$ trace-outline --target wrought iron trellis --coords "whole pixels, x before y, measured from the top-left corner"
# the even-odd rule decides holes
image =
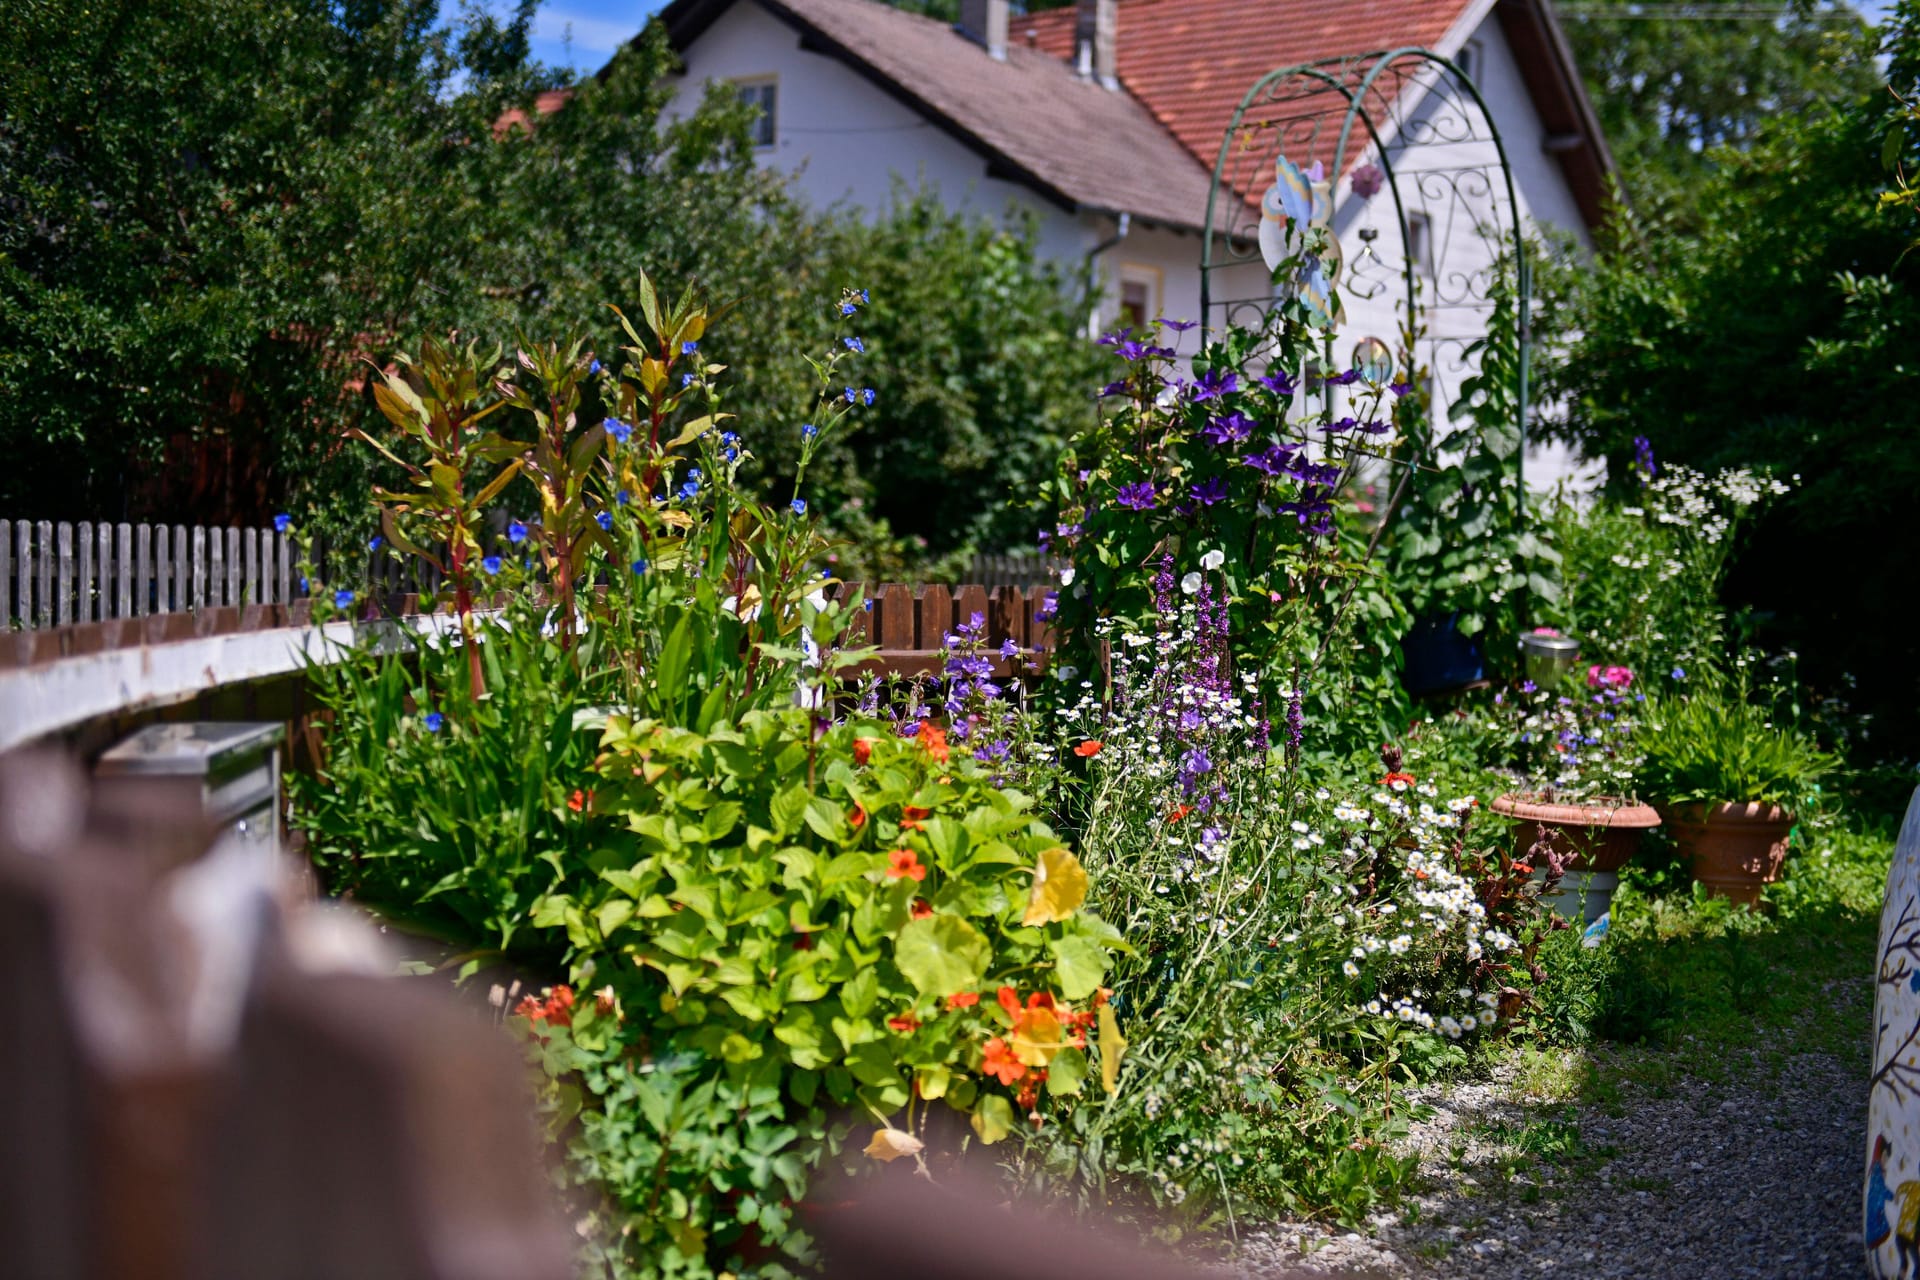
[[[1202,334],[1225,324],[1259,328],[1278,299],[1259,247],[1262,195],[1275,180],[1275,160],[1283,156],[1304,171],[1320,163],[1332,206],[1330,225],[1340,243],[1360,243],[1333,281],[1344,302],[1371,303],[1399,285],[1397,346],[1414,340],[1408,356],[1432,378],[1431,403],[1443,412],[1477,362],[1470,348],[1484,337],[1496,286],[1504,274],[1513,294],[1518,323],[1518,428],[1524,457],[1529,387],[1528,317],[1529,275],[1513,179],[1499,131],[1475,82],[1454,62],[1422,47],[1401,48],[1275,70],[1252,85],[1233,114],[1213,172],[1201,265]],[[1400,250],[1398,267],[1380,252],[1376,215],[1389,212]],[[1377,165],[1379,189],[1369,198],[1354,190],[1355,175]],[[1331,334],[1325,356],[1328,369],[1339,367]]]

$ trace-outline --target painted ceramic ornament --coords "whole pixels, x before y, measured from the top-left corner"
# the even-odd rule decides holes
[[[1867,1274],[1877,1280],[1892,1280],[1920,1275],[1920,791],[1916,789],[1894,850],[1880,925],[1875,1009],[1873,1071],[1870,1082],[1863,1229]]]

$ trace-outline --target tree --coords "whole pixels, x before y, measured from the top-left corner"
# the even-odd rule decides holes
[[[1719,147],[1740,151],[1752,146],[1771,119],[1805,112],[1827,102],[1861,96],[1878,86],[1872,31],[1852,7],[1837,0],[1791,0],[1787,3],[1709,2],[1661,0],[1635,4],[1610,1],[1561,6],[1559,12],[1618,165],[1629,200],[1645,212],[1686,208]]]
[[[1690,220],[1669,217],[1618,225],[1598,259],[1545,282],[1561,301],[1551,317],[1563,340],[1546,382],[1564,403],[1564,418],[1549,429],[1610,460],[1617,485],[1628,486],[1634,436],[1646,436],[1660,456],[1698,466],[1759,465],[1798,479],[1795,491],[1759,524],[1729,583],[1735,602],[1750,607],[1756,639],[1801,653],[1808,678],[1834,692],[1858,680],[1858,703],[1881,717],[1872,734],[1884,751],[1910,758],[1920,718],[1920,654],[1910,622],[1912,585],[1920,580],[1920,544],[1900,533],[1911,495],[1920,485],[1920,396],[1914,395],[1915,352],[1920,350],[1920,256],[1906,252],[1920,230],[1920,213],[1910,204],[1879,199],[1890,183],[1882,151],[1901,104],[1884,89],[1776,120],[1741,153],[1725,147],[1710,155]],[[1920,0],[1904,0],[1887,29],[1886,52],[1894,84],[1907,98],[1920,75]],[[1913,172],[1918,140],[1904,135],[1905,171]]]

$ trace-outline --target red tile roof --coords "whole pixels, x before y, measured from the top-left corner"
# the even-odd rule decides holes
[[[1118,0],[1116,36],[1118,72],[1122,84],[1211,171],[1233,113],[1247,91],[1266,73],[1300,64],[1406,46],[1435,47],[1468,7],[1468,0],[1168,0]],[[1009,45],[1027,45],[1062,59],[1073,59],[1076,12],[1072,6],[1012,19]]]

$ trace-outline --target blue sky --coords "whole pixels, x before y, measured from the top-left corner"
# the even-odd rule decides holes
[[[541,61],[555,66],[571,66],[582,72],[593,72],[606,63],[617,47],[638,33],[650,15],[663,6],[664,0],[552,0],[538,9],[532,40],[532,54]]]
[[[639,32],[647,17],[664,5],[664,0],[551,0],[538,11],[532,43],[534,57],[552,65],[573,67],[582,72],[593,72],[605,63],[619,45]],[[1855,7],[1871,19],[1880,19],[1892,6],[1892,0],[1855,0]]]

